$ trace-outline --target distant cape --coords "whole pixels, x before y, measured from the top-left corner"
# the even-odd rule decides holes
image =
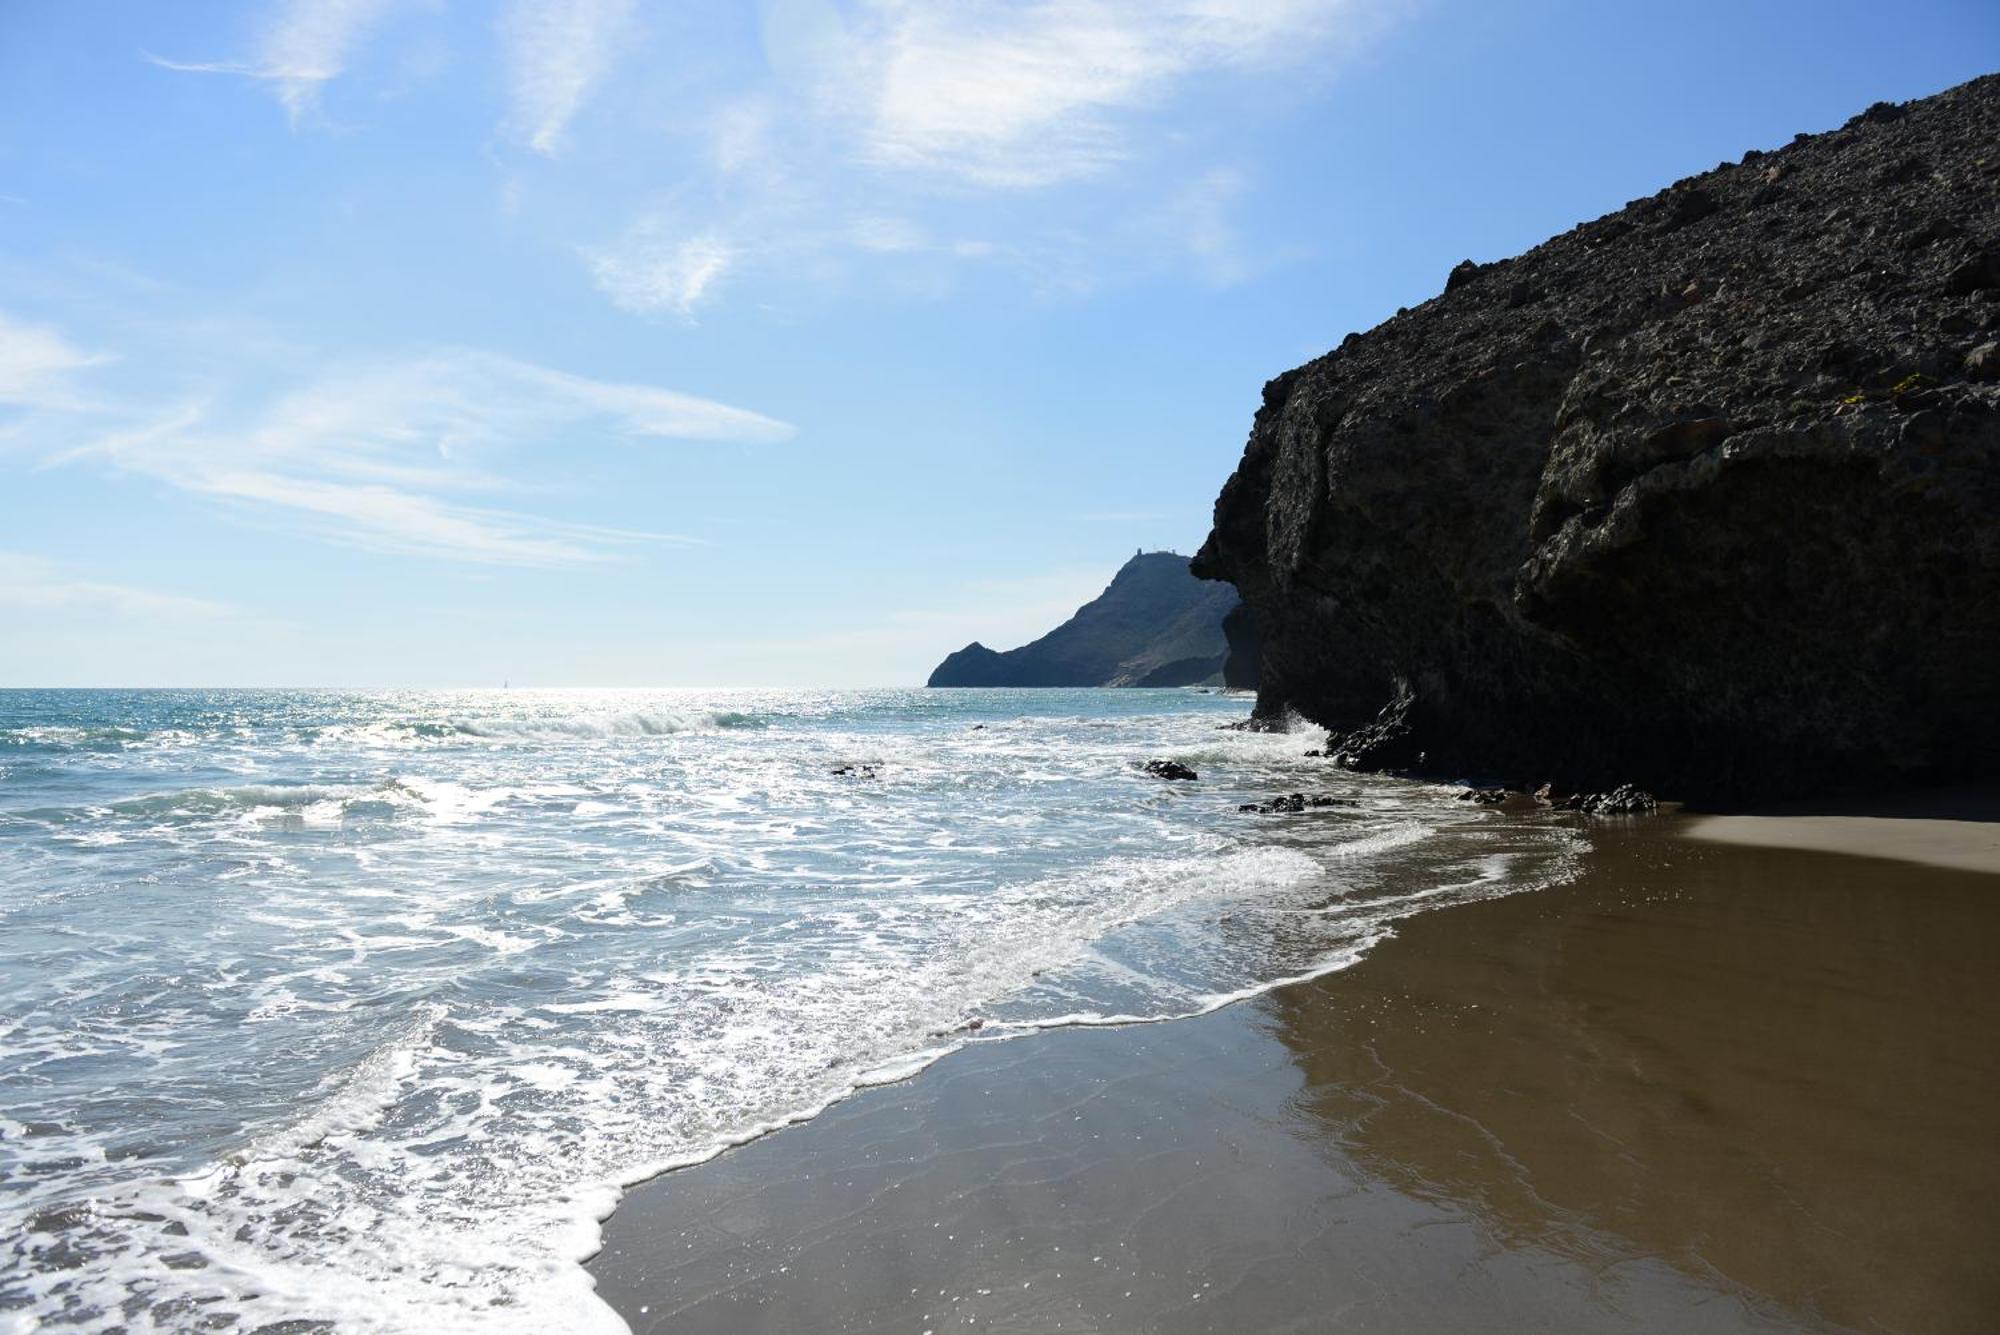
[[[1254,687],[1254,680],[1236,681],[1224,672],[1231,653],[1223,622],[1240,604],[1233,586],[1197,579],[1189,572],[1189,558],[1169,551],[1137,554],[1120,569],[1104,592],[1051,632],[1024,646],[1002,652],[975,642],[948,656],[928,678],[930,687],[1161,687],[1206,684]],[[1243,664],[1255,664],[1255,653],[1240,656]],[[1232,628],[1241,635],[1241,616]]]

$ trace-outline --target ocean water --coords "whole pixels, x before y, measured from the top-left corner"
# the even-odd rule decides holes
[[[1337,773],[1302,757],[1321,735],[1220,731],[1248,712],[1246,699],[1194,691],[570,692],[0,691],[0,1329],[622,1331],[581,1270],[622,1187],[814,1113],[860,1086],[909,1075],[961,1043],[1001,1041],[1054,1025],[1162,1021],[1353,963],[1407,914],[1546,885],[1572,875],[1582,838],[1563,824],[1473,808],[1432,787]],[[1347,801],[1290,817],[1238,813],[1238,803],[1306,787]],[[1200,769],[1199,784],[1160,782],[1136,767],[1158,756]]]

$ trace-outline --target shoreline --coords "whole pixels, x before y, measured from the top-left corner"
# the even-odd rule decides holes
[[[1801,848],[1857,821],[1942,817],[1820,815],[1782,848],[1713,840],[1704,823],[1789,817],[1689,817],[1603,824],[1580,877],[1566,885],[1414,917],[1354,966],[1189,1020],[968,1044],[902,1083],[861,1090],[817,1117],[629,1190],[588,1267],[602,1296],[635,1331],[1021,1327],[1054,1330],[1320,1329],[1339,1310],[1343,1329],[1982,1330],[2000,1295],[1985,1263],[2000,1230],[2000,1159],[1982,1120],[2000,1090],[1990,1037],[2000,1013],[1986,980],[2000,953],[2000,861],[1969,869]]]

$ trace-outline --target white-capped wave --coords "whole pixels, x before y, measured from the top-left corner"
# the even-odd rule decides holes
[[[355,783],[262,783],[199,787],[149,793],[113,801],[102,808],[117,817],[158,819],[229,814],[310,813],[330,819],[381,817],[419,813],[445,820],[460,819],[503,799],[505,792],[478,794],[462,785],[412,776],[392,776],[379,780]],[[79,810],[62,813],[74,817]]]
[[[125,726],[37,725],[24,727],[0,729],[0,749],[23,748],[55,750],[84,750],[93,749],[118,750],[147,738],[146,730]]]
[[[0,935],[0,994],[10,1050],[34,1055],[37,1084],[0,1127],[0,1152],[20,1204],[0,1205],[1,1298],[40,1319],[95,1311],[164,1330],[194,1311],[244,1327],[325,1320],[344,1330],[619,1330],[580,1267],[621,1187],[800,1119],[865,1085],[908,1076],[959,1045],[1069,1024],[1141,1023],[1197,1013],[1354,962],[1405,913],[1531,886],[1561,872],[1572,836],[1302,760],[1318,736],[1215,731],[1244,706],[1188,692],[1047,697],[909,692],[805,695],[287,698],[276,726],[246,704],[186,747],[88,762],[107,771],[21,804],[67,812],[60,832],[30,832],[0,876],[9,931]],[[1332,783],[1357,802],[1277,821],[1238,815],[1237,802]],[[1169,787],[1136,775],[1132,763],[1155,755],[1195,764],[1203,779]],[[145,1091],[144,1123],[100,1091]],[[865,756],[874,777],[834,771]]]
[[[451,719],[449,727],[460,735],[488,740],[524,739],[543,740],[568,738],[587,739],[661,737],[690,732],[764,727],[762,719],[739,711],[712,711],[687,714],[658,711],[625,711],[558,716],[536,715],[500,715]]]

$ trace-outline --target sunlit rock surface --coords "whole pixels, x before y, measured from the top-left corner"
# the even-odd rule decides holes
[[[1995,75],[1914,104],[1873,106],[1839,129],[1720,166],[1509,260],[1453,269],[1443,293],[1268,384],[1242,461],[1217,502],[1214,530],[1192,568],[1239,589],[1260,630],[1261,714],[1297,713],[1355,738],[1333,747],[1358,764],[1509,782],[1604,787],[1628,781],[1673,796],[1736,796],[1910,780],[1991,769],[2000,741],[2000,92]]]

